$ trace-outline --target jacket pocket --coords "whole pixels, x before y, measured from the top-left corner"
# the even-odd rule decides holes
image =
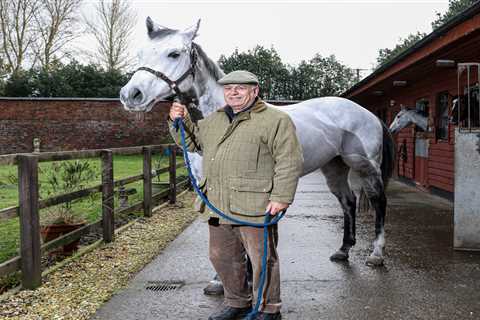
[[[230,212],[241,215],[252,216],[264,216],[269,199],[270,193],[272,189],[272,183],[271,179],[258,179],[246,178],[240,177],[242,178],[230,178],[230,185],[229,206]]]

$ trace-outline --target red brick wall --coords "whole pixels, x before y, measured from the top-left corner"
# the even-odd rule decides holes
[[[144,120],[137,120],[135,114],[125,111],[118,99],[75,99],[61,98],[57,99],[43,98],[0,98],[0,154],[20,153],[33,151],[33,138],[39,138],[41,142],[41,151],[79,150],[84,149],[96,149],[158,144],[164,142],[168,134],[166,121],[170,104],[169,102],[158,102],[150,112],[144,114]],[[297,101],[270,101],[275,104],[280,105],[295,103]]]
[[[27,152],[33,152],[33,139],[38,137],[41,141],[41,151],[77,150],[84,149],[95,149],[132,146],[161,143],[167,135],[166,119],[169,103],[160,101],[150,112],[146,113],[143,121],[137,120],[135,114],[125,111],[118,99],[16,99],[0,98],[0,154]]]

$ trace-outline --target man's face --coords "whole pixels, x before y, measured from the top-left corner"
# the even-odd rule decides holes
[[[258,86],[254,85],[246,84],[228,84],[223,87],[224,91],[224,95],[226,103],[234,109],[234,111],[239,111],[251,104],[258,94]]]

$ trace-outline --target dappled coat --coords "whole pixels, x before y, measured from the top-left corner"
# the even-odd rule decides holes
[[[267,106],[262,100],[258,99],[252,108],[237,115],[231,123],[223,107],[199,122],[195,125],[187,113],[184,120],[187,138],[186,142],[190,152],[201,152],[203,156],[203,179],[198,183],[207,195],[210,202],[223,212],[236,218],[253,222],[263,222],[265,210],[269,200],[278,202],[289,203],[293,201],[298,181],[302,171],[303,160],[301,147],[297,138],[294,125],[287,114]],[[170,131],[173,138],[179,144],[180,136],[169,121]],[[207,216],[216,215],[211,212],[207,212]],[[220,223],[229,223],[221,218]]]

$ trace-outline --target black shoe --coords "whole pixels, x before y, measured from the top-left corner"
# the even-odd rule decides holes
[[[281,320],[282,317],[280,312],[272,314],[273,313],[268,313],[258,312],[256,316],[252,319],[247,318],[249,317],[244,318],[244,320]]]
[[[222,306],[222,308],[221,309],[217,311],[208,318],[208,320],[232,320],[241,319],[247,315],[251,309],[251,307],[241,308],[236,308],[228,306]]]
[[[216,275],[213,280],[210,281],[208,285],[204,288],[204,294],[206,295],[219,296],[224,294],[224,288],[222,283],[218,276],[219,275]]]

